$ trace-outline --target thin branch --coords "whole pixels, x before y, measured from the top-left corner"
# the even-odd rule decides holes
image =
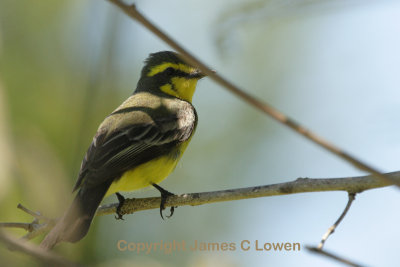
[[[20,240],[14,238],[0,230],[0,241],[4,243],[8,246],[10,250],[16,250],[20,251],[37,259],[49,266],[56,266],[75,267],[80,265],[71,262],[51,252],[43,250],[39,247],[29,243],[24,242]]]
[[[283,183],[259,186],[208,192],[192,193],[172,196],[167,199],[165,205],[166,207],[191,205],[192,206],[222,202],[245,199],[283,195],[311,192],[338,191],[345,191],[351,193],[358,193],[372,189],[391,185],[376,179],[371,175],[366,176],[341,178],[316,179],[306,178],[299,178],[295,181]],[[160,197],[151,197],[149,198],[144,198],[126,199],[120,210],[121,215],[131,214],[138,211],[153,209],[158,209],[161,201]],[[26,235],[24,239],[31,239],[50,230],[57,220],[49,219],[43,216],[48,221],[41,224],[33,224],[34,230]],[[97,216],[103,215],[114,214],[119,203],[114,203],[98,207]],[[400,171],[383,174],[391,179],[398,182],[400,181]]]
[[[306,246],[306,248],[310,251],[327,257],[340,262],[349,265],[347,266],[358,267],[362,267],[364,266],[353,262],[349,260],[334,254],[326,251],[324,250],[320,250],[319,248]]]
[[[34,220],[30,223],[16,223],[12,222],[4,223],[0,223],[0,228],[20,228],[24,229],[29,232],[24,236],[23,237],[24,240],[30,240],[36,237],[49,231],[55,224],[56,220],[48,218],[42,215],[38,212],[35,212],[27,208],[21,204],[17,204],[17,208],[34,217]],[[44,223],[40,224],[39,221],[44,221]]]
[[[324,235],[321,240],[318,246],[318,249],[322,250],[324,245],[324,244],[330,235],[333,234],[338,225],[339,225],[347,213],[350,208],[352,204],[355,199],[355,193],[349,193],[348,196],[348,202],[344,210],[340,216],[337,220],[328,230]]]
[[[21,238],[26,241],[27,241],[39,236],[48,232],[54,227],[56,220],[52,220],[54,221],[51,223],[41,223],[43,224],[35,223],[37,224],[31,223],[32,225],[33,230],[29,232]]]
[[[327,150],[351,164],[357,168],[372,174],[382,181],[387,183],[394,184],[400,187],[400,182],[392,180],[384,175],[376,169],[350,155],[350,154],[328,142],[301,125],[291,118],[287,116],[270,105],[259,100],[255,97],[247,93],[209,68],[209,67],[194,56],[156,26],[139,12],[134,4],[130,5],[124,3],[120,0],[107,0],[117,6],[130,17],[140,23],[149,30],[174,49],[179,52],[184,59],[189,63],[200,68],[202,72],[240,98],[248,103],[255,108],[265,113],[274,119]]]
[[[337,191],[346,191],[350,193],[358,193],[366,190],[390,185],[374,178],[372,175],[365,176],[342,178],[314,179],[308,178],[299,178],[295,181],[283,183],[259,186],[208,192],[194,193],[185,194],[172,196],[168,198],[165,204],[166,207],[191,205],[192,206],[221,202],[254,198],[310,192]],[[121,214],[131,214],[137,211],[159,208],[160,202],[160,197],[152,197],[148,198],[143,198],[127,199],[121,209]],[[114,214],[118,203],[100,206],[96,215]],[[400,181],[400,171],[384,174],[384,175],[395,181]]]
[[[0,228],[20,228],[25,230],[29,232],[31,232],[33,230],[32,223],[15,223],[9,222],[11,223],[0,223]]]
[[[21,204],[19,204],[18,203],[17,208],[20,209],[33,217],[38,220],[49,221],[51,221],[52,220],[40,214],[40,212],[36,212],[32,211],[25,207]]]

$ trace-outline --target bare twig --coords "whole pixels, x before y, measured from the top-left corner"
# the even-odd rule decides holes
[[[191,206],[221,202],[262,197],[292,194],[310,192],[335,191],[346,191],[350,193],[358,193],[370,189],[386,186],[389,185],[375,179],[372,175],[365,176],[342,178],[316,179],[306,178],[299,178],[295,181],[283,183],[243,188],[199,193],[193,193],[171,196],[166,200],[165,207],[191,205]],[[159,208],[160,202],[160,197],[152,197],[148,198],[143,198],[127,199],[122,207],[120,211],[122,215],[127,214],[131,214],[137,211]],[[100,206],[96,215],[114,214],[118,203]],[[400,171],[384,174],[393,180],[400,181]]]
[[[339,225],[347,213],[350,208],[352,204],[355,199],[355,193],[349,193],[348,196],[348,202],[344,210],[340,216],[337,220],[328,230],[324,235],[321,240],[318,246],[318,249],[322,250],[325,242],[331,234],[333,234],[338,225]]]
[[[0,229],[1,227],[6,228],[20,228],[25,230],[29,232],[32,232],[34,229],[33,225],[38,222],[35,220],[31,223],[0,223]]]
[[[324,250],[320,250],[320,249],[316,247],[312,247],[306,246],[306,248],[310,251],[327,257],[335,260],[353,267],[363,267],[363,265],[358,264],[351,261],[347,259],[345,259],[341,257],[331,253]]]
[[[107,0],[116,5],[131,18],[137,21],[181,54],[182,57],[189,63],[200,68],[202,72],[240,98],[259,110],[265,113],[277,121],[291,129],[339,157],[361,170],[365,171],[374,175],[379,179],[386,183],[395,184],[400,188],[400,182],[392,180],[384,175],[376,169],[359,160],[320,137],[270,105],[259,100],[255,97],[247,93],[209,68],[209,67],[194,56],[185,49],[151,22],[139,12],[134,4],[130,5],[124,3],[120,0]]]
[[[292,194],[310,192],[335,191],[345,191],[351,193],[359,193],[367,190],[391,185],[380,180],[374,179],[372,175],[365,176],[342,178],[316,179],[306,178],[299,178],[295,181],[283,183],[243,188],[208,192],[186,194],[170,196],[165,203],[165,207],[191,205],[191,206],[221,202],[262,197]],[[121,215],[130,214],[139,211],[153,209],[158,209],[161,201],[160,197],[151,197],[149,198],[144,198],[126,199],[120,210]],[[33,224],[34,230],[23,238],[30,239],[50,230],[55,223],[55,219],[49,219],[43,216],[47,221],[41,224]],[[116,208],[120,203],[114,203],[99,207],[97,211],[97,216],[111,214],[116,213]],[[383,174],[394,181],[400,181],[400,171]]]
[[[12,250],[16,250],[20,251],[37,259],[43,262],[49,266],[61,266],[70,267],[74,266],[75,267],[80,265],[71,262],[51,252],[43,250],[39,247],[29,243],[24,242],[20,240],[14,238],[0,230],[0,241],[4,243]]]
[[[33,217],[38,220],[49,221],[51,221],[52,220],[42,215],[38,212],[36,212],[32,211],[25,207],[21,204],[19,204],[18,203],[17,208],[20,209]]]
[[[321,179],[299,178],[291,182],[253,187],[226,190],[210,192],[195,193],[171,196],[166,201],[165,206],[170,207],[170,206],[199,205],[227,201],[253,198],[291,194],[309,192],[334,191],[346,191],[352,194],[361,192],[370,189],[388,186],[388,184],[376,179],[370,175],[357,177]],[[56,220],[47,218],[20,205],[19,208],[35,217],[35,219],[30,226],[25,227],[30,232],[22,238],[28,240],[49,231],[54,225]],[[131,214],[137,211],[152,209],[158,209],[161,200],[158,196],[152,198],[130,199],[126,199],[120,211],[121,214]],[[96,216],[104,215],[116,213],[117,202],[113,204],[105,205],[98,208]],[[40,254],[41,250],[36,251],[37,247],[31,248],[22,247],[18,249],[38,258],[43,257]],[[400,181],[400,171],[398,172],[383,174],[389,177],[393,180]],[[21,223],[2,223],[0,226],[24,228]],[[39,224],[37,216],[38,216],[46,222]],[[345,213],[341,217],[335,224],[338,225]],[[11,241],[2,241],[8,244]],[[37,257],[35,253],[39,253]],[[20,243],[24,245],[29,244]],[[65,265],[57,264],[61,266]]]
[[[11,223],[0,223],[0,229],[1,227],[6,228],[20,228],[25,230],[29,232],[31,232],[33,230],[32,223],[15,223],[9,222]]]
[[[48,218],[42,215],[38,212],[35,212],[27,208],[21,204],[17,204],[17,208],[34,217],[34,220],[30,223],[8,222],[0,223],[0,228],[21,228],[29,232],[23,237],[24,240],[28,240],[32,239],[37,236],[48,231],[49,230],[54,226],[56,220]],[[39,221],[44,221],[45,223],[40,224]]]
[[[29,240],[50,230],[55,224],[56,220],[48,218],[42,215],[38,212],[35,212],[27,208],[21,204],[18,204],[17,207],[19,209],[34,217],[34,220],[30,223],[18,223],[12,222],[4,223],[0,223],[0,228],[20,228],[24,229],[29,232],[22,238],[25,240]],[[39,221],[43,221],[45,223],[39,223]]]
[[[29,232],[21,238],[24,240],[30,240],[36,237],[46,233],[50,231],[55,224],[56,220],[52,220],[52,222],[42,223],[41,224],[37,222],[38,223],[31,223],[33,230]]]

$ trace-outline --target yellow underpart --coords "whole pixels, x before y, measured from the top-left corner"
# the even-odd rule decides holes
[[[166,84],[160,87],[160,90],[167,94],[174,96],[187,101],[191,103],[192,102],[192,98],[196,88],[197,83],[198,79],[188,79],[180,77],[175,77],[171,79],[172,86],[171,84]]]
[[[125,172],[120,179],[112,183],[107,192],[106,196],[122,191],[131,191],[140,189],[151,185],[154,183],[158,184],[168,176],[174,169],[178,161],[167,157],[161,157],[143,164],[131,170]]]
[[[162,72],[168,68],[171,67],[177,70],[180,70],[189,74],[190,73],[195,71],[196,69],[187,65],[183,64],[170,63],[166,62],[152,68],[148,73],[147,76],[150,77]]]
[[[106,197],[117,192],[126,191],[131,191],[140,189],[151,185],[154,183],[158,184],[163,180],[173,171],[186,148],[190,140],[190,139],[181,144],[179,151],[180,151],[178,158],[174,158],[169,156],[163,156],[142,164],[131,170],[126,171],[121,177],[121,178],[112,183],[107,192]]]

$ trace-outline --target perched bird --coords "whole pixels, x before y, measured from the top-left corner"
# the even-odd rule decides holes
[[[160,213],[164,207],[165,199],[171,194],[157,185],[173,171],[191,139],[197,124],[197,113],[191,102],[198,80],[205,76],[200,70],[186,63],[174,52],[163,51],[149,55],[142,70],[136,89],[132,95],[126,100],[101,123],[83,160],[76,184],[73,190],[77,192],[72,204],[44,239],[40,246],[46,249],[50,249],[60,242],[76,242],[82,239],[88,232],[91,222],[100,203],[104,197],[116,193],[121,203],[116,212],[120,216],[119,209],[124,199],[118,192],[135,190],[149,186],[153,186],[161,192],[162,197]]]

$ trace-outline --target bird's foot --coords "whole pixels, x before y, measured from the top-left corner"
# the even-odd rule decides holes
[[[121,214],[121,209],[125,201],[125,197],[121,195],[121,194],[117,192],[116,195],[118,199],[119,203],[116,210],[116,214],[115,219],[120,220],[124,220],[123,218],[123,214]]]
[[[164,189],[158,185],[156,184],[152,184],[161,194],[160,212],[161,217],[164,221],[163,213],[162,212],[165,208],[165,204],[168,197],[176,195]],[[172,206],[171,208],[170,206],[170,215],[165,216],[168,218],[169,218],[172,216],[176,207]]]

